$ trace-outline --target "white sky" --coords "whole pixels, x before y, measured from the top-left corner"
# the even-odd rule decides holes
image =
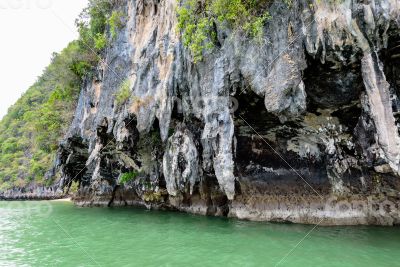
[[[45,67],[49,64],[52,53],[61,51],[69,42],[77,38],[78,35],[74,24],[75,20],[81,11],[87,4],[87,0],[0,0],[0,119],[7,113],[7,109],[36,81],[37,77],[41,75]]]

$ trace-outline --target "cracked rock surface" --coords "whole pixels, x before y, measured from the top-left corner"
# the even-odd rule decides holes
[[[107,50],[104,64],[99,65],[93,79],[86,81],[82,89],[74,120],[59,149],[57,167],[62,174],[57,186],[63,188],[68,187],[74,179],[80,186],[75,201],[81,205],[141,205],[151,208],[175,209],[205,215],[227,216],[255,220],[317,223],[324,217],[322,224],[399,224],[400,174],[400,100],[400,3],[394,0],[358,1],[353,0],[333,1],[298,0],[289,8],[281,1],[272,1],[268,9],[273,19],[266,21],[265,34],[261,42],[249,39],[217,24],[217,36],[221,46],[206,54],[203,60],[195,64],[188,50],[183,47],[177,27],[176,10],[179,0],[123,0],[115,7],[127,16],[127,23]],[[118,105],[114,99],[118,89],[125,80],[131,81],[131,96],[125,104]],[[134,173],[136,178],[121,184],[121,174]],[[339,199],[350,203],[347,210],[342,210]],[[389,208],[379,209],[383,204],[390,202]]]

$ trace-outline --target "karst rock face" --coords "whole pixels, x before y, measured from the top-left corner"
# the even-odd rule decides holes
[[[82,89],[74,120],[60,147],[56,166],[62,175],[58,187],[68,187],[72,181],[79,181],[80,187],[74,201],[81,205],[144,205],[149,208],[175,209],[199,214],[235,217],[256,220],[330,224],[399,224],[400,156],[400,99],[400,4],[399,0],[339,1],[293,1],[291,8],[280,1],[274,1],[268,9],[273,19],[267,20],[263,40],[255,40],[217,25],[218,46],[205,54],[202,61],[194,63],[189,51],[183,46],[178,28],[176,11],[179,0],[130,0],[119,3],[115,8],[125,13],[125,24],[107,50],[93,77],[87,80]],[[122,82],[130,83],[131,95],[123,104],[115,100]],[[130,181],[122,181],[123,174],[132,174]]]

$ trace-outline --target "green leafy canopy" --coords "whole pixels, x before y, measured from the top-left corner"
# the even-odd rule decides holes
[[[112,12],[114,0],[89,0],[89,5],[80,15],[76,22],[80,34],[78,40],[72,42],[63,50],[59,53],[54,53],[50,64],[39,78],[9,110],[7,115],[0,122],[0,191],[16,187],[24,187],[31,182],[37,185],[49,185],[53,181],[44,179],[45,174],[52,166],[59,143],[71,122],[82,83],[91,73],[98,63],[103,51],[108,45],[108,28],[114,39],[118,29],[123,28],[124,18],[122,12],[118,11]],[[125,85],[123,92],[126,92]]]
[[[202,60],[203,56],[204,50],[209,50],[213,48],[216,42],[216,26],[231,28],[236,31],[243,32],[252,38],[261,38],[263,34],[263,28],[266,21],[271,18],[265,7],[271,1],[267,0],[205,0],[201,1],[195,0],[187,0],[177,9],[178,21],[178,27],[182,34],[183,43],[185,47],[189,48],[192,53],[195,62]]]

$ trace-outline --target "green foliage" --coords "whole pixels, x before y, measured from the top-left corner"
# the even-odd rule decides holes
[[[146,191],[143,195],[143,200],[147,202],[161,202],[163,197],[162,192]]]
[[[71,43],[60,53],[55,53],[50,64],[38,79],[9,110],[7,115],[0,121],[0,191],[13,187],[21,187],[31,182],[38,184],[46,184],[51,181],[44,181],[44,174],[52,165],[59,142],[72,119],[74,107],[78,96],[81,83],[81,79],[73,70],[72,66],[84,56],[77,41]]]
[[[88,7],[83,10],[76,22],[80,35],[79,41],[80,41],[82,47],[86,47],[89,49],[95,46],[95,40],[98,34],[104,34],[106,29],[107,24],[107,20],[111,12],[112,5],[111,5],[110,1],[100,0],[90,0]]]
[[[12,188],[14,186],[9,182],[4,182],[0,183],[0,192],[3,191],[5,191]]]
[[[121,29],[124,25],[124,14],[120,11],[113,11],[108,21],[110,28],[111,37],[114,39],[116,38],[117,34],[117,30]]]
[[[76,75],[82,79],[90,72],[92,66],[88,62],[84,61],[75,61],[77,62],[73,62],[70,67],[71,71],[73,71]]]
[[[90,19],[89,23],[91,32],[95,35],[98,33],[104,33],[104,32],[106,28],[106,24],[108,15],[110,12],[112,7],[110,1],[100,0],[90,0],[88,8],[86,8],[86,10],[89,15]]]
[[[213,20],[209,18],[205,11],[201,12],[197,10],[199,10],[199,3],[195,0],[188,0],[183,7],[178,8],[177,12],[178,16],[178,27],[182,32],[182,38],[184,46],[189,48],[192,53],[195,62],[202,60],[203,54],[203,49],[210,49],[214,46],[211,38],[215,37],[215,32],[213,29]]]
[[[217,24],[222,27],[226,27],[243,32],[252,38],[261,38],[263,34],[263,27],[266,21],[271,18],[267,10],[260,13],[260,10],[265,10],[265,5],[269,4],[269,0],[208,0],[204,1],[192,0],[188,0],[177,10],[178,18],[178,27],[182,33],[183,44],[191,50],[195,62],[202,60],[204,50],[212,49],[216,40],[216,33],[215,28]]]
[[[90,75],[92,71],[99,61],[101,54],[108,45],[107,31],[109,28],[111,36],[115,37],[117,30],[123,26],[124,20],[122,12],[111,12],[114,0],[89,0],[89,4],[76,21],[79,33],[79,39],[70,43],[66,48],[59,53],[54,53],[51,62],[38,79],[9,110],[7,115],[0,122],[0,191],[15,187],[23,187],[30,183],[49,185],[52,181],[44,179],[45,173],[49,170],[53,163],[58,145],[72,120],[80,89],[83,80]],[[130,97],[130,84],[127,80],[121,86],[120,94],[116,97],[118,102],[123,103]]]
[[[89,0],[89,5],[80,15],[76,22],[80,35],[78,40],[71,42],[61,53],[54,53],[50,64],[38,79],[9,110],[7,115],[0,122],[0,191],[14,187],[21,187],[31,182],[44,185],[52,182],[43,178],[53,163],[58,145],[72,119],[82,82],[91,72],[98,63],[101,53],[107,45],[107,33],[108,23],[113,24],[109,26],[114,31],[122,25],[121,14],[111,14],[113,1],[99,0]],[[121,86],[125,95],[130,86],[125,85]],[[119,99],[123,100],[123,93]]]
[[[101,57],[100,54],[108,44],[106,32],[108,20],[112,9],[112,1],[98,0],[90,0],[88,7],[83,10],[76,22],[79,33],[79,37],[78,41],[82,52],[85,56],[82,60],[76,62],[72,67],[73,71],[80,77],[85,77],[90,72],[91,68],[97,65]]]
[[[122,11],[112,11],[112,1],[98,0],[90,0],[89,5],[80,15],[76,22],[80,35],[79,39],[81,46],[92,52],[93,57],[88,60],[91,65],[96,64],[99,59],[98,55],[108,44],[106,31],[108,26],[109,28],[112,39],[115,39],[117,35],[117,31],[123,27],[125,23],[125,18]]]
[[[139,173],[135,171],[131,171],[133,172],[122,173],[120,178],[120,182],[121,184],[125,184],[136,179],[139,174]]]
[[[95,37],[95,48],[98,50],[103,50],[107,45],[107,39],[105,34],[98,33]]]
[[[115,99],[117,106],[120,106],[126,103],[130,97],[131,95],[131,83],[129,79],[126,79],[126,80],[122,82],[118,91],[115,96]]]
[[[77,181],[72,181],[71,185],[69,189],[69,193],[72,194],[76,194],[78,192],[79,188],[79,182]]]

